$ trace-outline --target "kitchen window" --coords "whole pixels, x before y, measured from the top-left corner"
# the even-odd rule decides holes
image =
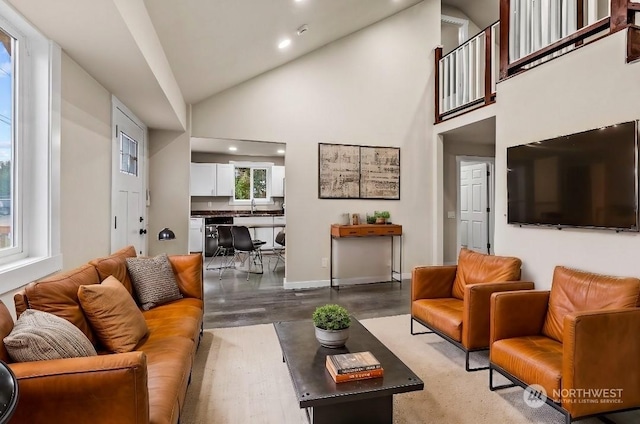
[[[235,187],[233,200],[235,204],[247,204],[253,201],[258,204],[263,203],[271,203],[270,190],[270,171],[272,164],[254,163],[236,163],[234,166],[234,181]]]
[[[0,288],[4,293],[17,288],[29,282],[61,269],[62,263],[60,252],[60,132],[61,82],[60,78],[61,58],[61,48],[46,38],[11,6],[0,0],[0,282]]]

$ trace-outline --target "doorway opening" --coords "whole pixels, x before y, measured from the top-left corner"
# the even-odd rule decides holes
[[[456,156],[458,190],[456,222],[457,234],[457,253],[463,247],[480,253],[493,254],[493,237],[495,221],[494,209],[494,158],[480,157]]]

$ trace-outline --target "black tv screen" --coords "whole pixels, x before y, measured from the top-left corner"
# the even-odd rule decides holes
[[[623,231],[638,231],[638,180],[637,171],[638,155],[637,151],[638,129],[637,120],[589,131],[507,148],[508,224],[530,224],[563,227],[581,227],[611,229]]]

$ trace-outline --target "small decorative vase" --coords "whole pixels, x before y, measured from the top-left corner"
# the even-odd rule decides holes
[[[321,345],[328,348],[338,348],[344,346],[349,336],[349,328],[344,329],[340,330],[326,330],[316,327],[315,328],[315,334],[316,338]]]
[[[386,218],[378,217],[376,219],[376,224],[385,224],[386,222]]]

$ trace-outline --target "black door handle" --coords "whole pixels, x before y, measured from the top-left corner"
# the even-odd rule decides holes
[[[145,229],[140,229],[139,231],[140,235],[147,234],[147,230]]]

